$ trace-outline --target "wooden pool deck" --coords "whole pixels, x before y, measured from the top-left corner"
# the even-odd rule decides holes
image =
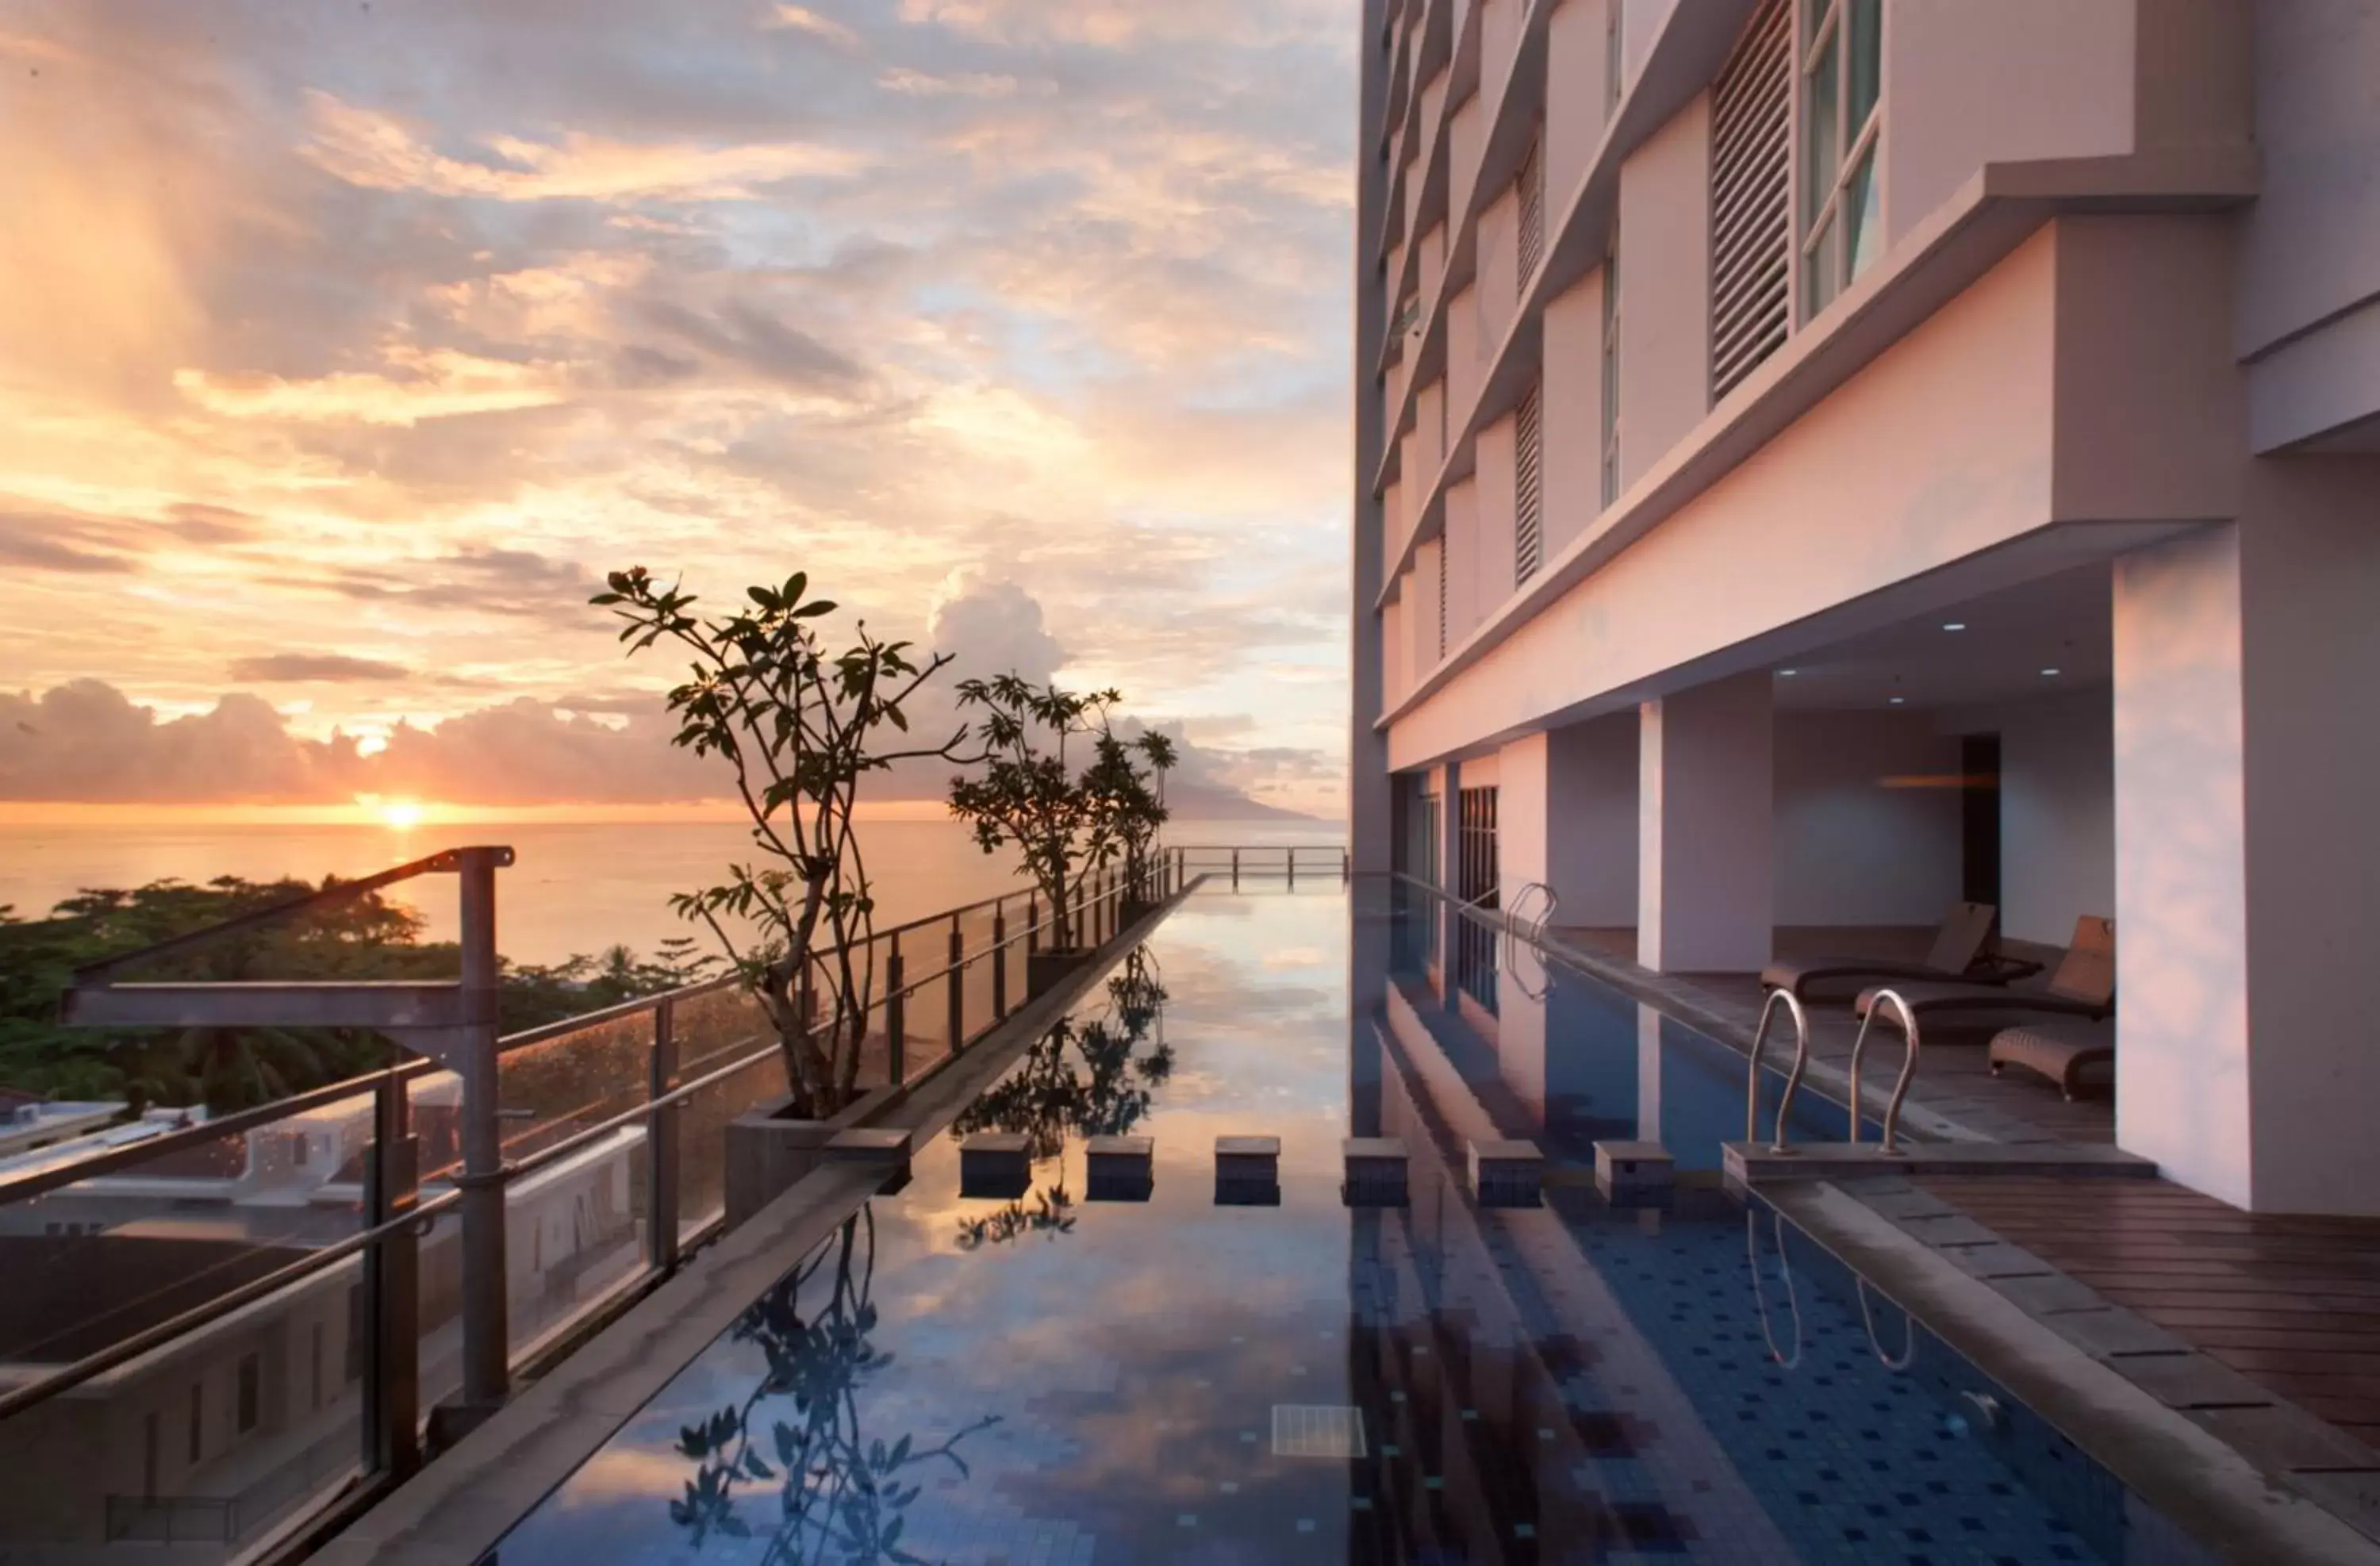
[[[1895,1173],[1828,1175],[2034,1316],[2228,1442],[2265,1474],[2309,1495],[2374,1540],[2380,1540],[2380,1220],[2251,1215],[2157,1177],[2076,1179],[2077,1171],[1939,1172],[1918,1162]],[[1985,1063],[1988,1031],[1929,1026],[1904,1128],[1919,1136],[1978,1138],[2044,1159],[2114,1152],[2113,1084],[2068,1100],[2051,1085],[2019,1069],[1994,1078]],[[1755,974],[1654,974],[1634,965],[1634,930],[1570,927],[1547,933],[1628,991],[1740,1050],[1748,1049],[1764,997]],[[1923,954],[1929,931],[1779,929],[1780,958],[1849,950],[1904,960]],[[1856,1026],[1845,1002],[1813,1004],[1813,1086],[1840,1098]],[[1874,1038],[1861,1075],[1864,1101],[1880,1108],[1900,1067],[1900,1039],[1892,1032]]]
[[[2162,1180],[2076,1182],[2032,1176],[1919,1176],[1915,1184],[1994,1232],[2281,1397],[2325,1419],[2367,1444],[2380,1467],[2380,1220],[2288,1217],[2247,1213]]]

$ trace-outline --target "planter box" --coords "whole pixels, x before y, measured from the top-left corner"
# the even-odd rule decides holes
[[[900,1098],[900,1089],[887,1086],[869,1090],[827,1121],[790,1118],[785,1111],[792,1099],[787,1095],[739,1116],[725,1128],[724,1171],[726,1228],[735,1228],[820,1165],[828,1142],[842,1131],[863,1124]]]
[[[1057,986],[1087,960],[1091,953],[1083,947],[1038,951],[1027,954],[1026,1000],[1037,999]]]

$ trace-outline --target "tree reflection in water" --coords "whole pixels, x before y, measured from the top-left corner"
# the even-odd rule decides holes
[[[765,1566],[793,1566],[833,1558],[847,1566],[926,1566],[921,1558],[901,1548],[908,1508],[922,1492],[913,1471],[946,1463],[964,1476],[970,1472],[956,1450],[966,1438],[1000,1421],[990,1414],[928,1448],[905,1434],[891,1444],[863,1436],[859,1394],[893,1359],[869,1342],[878,1319],[871,1295],[875,1237],[872,1210],[866,1208],[844,1222],[838,1235],[747,1308],[734,1329],[735,1339],[760,1345],[769,1367],[750,1397],[682,1430],[678,1451],[698,1466],[668,1510],[698,1550],[709,1536],[750,1538],[757,1525],[736,1511],[736,1502],[759,1485],[776,1488],[780,1515],[761,1560]],[[832,1293],[807,1318],[799,1309],[802,1292],[832,1260]]]
[[[986,1132],[1022,1134],[1029,1138],[1029,1155],[1037,1163],[1057,1157],[1069,1135],[1127,1135],[1149,1111],[1153,1089],[1167,1080],[1174,1064],[1172,1049],[1161,1038],[1162,1007],[1166,998],[1154,960],[1145,946],[1132,952],[1108,985],[1109,1006],[1100,1016],[1086,1021],[1061,1019],[1028,1051],[1019,1066],[990,1088],[953,1121],[953,1137]],[[1160,1036],[1147,1055],[1135,1054],[1154,1030]]]
[[[1148,946],[1130,953],[1107,986],[1108,1006],[1091,1020],[1060,1019],[1027,1052],[1021,1063],[954,1119],[951,1130],[954,1138],[988,1131],[1021,1135],[1028,1138],[1028,1157],[1037,1164],[1058,1158],[1069,1135],[1124,1135],[1139,1123],[1151,1107],[1152,1090],[1169,1078],[1174,1062],[1172,1048],[1162,1039],[1162,1007],[1168,997]],[[957,1244],[965,1251],[1010,1242],[1031,1233],[1051,1237],[1074,1232],[1074,1198],[1061,1184],[1032,1193],[1031,1205],[1014,1201],[988,1216],[958,1220]],[[1135,1053],[1155,1031],[1158,1042],[1145,1054]]]

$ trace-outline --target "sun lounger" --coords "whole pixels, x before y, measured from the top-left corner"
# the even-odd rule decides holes
[[[2116,1041],[2114,1022],[2058,1018],[2006,1028],[1995,1035],[1989,1044],[1988,1064],[1992,1074],[1998,1076],[2004,1064],[2019,1064],[2057,1083],[2066,1099],[2072,1101],[2083,1068],[2114,1060]]]
[[[1985,954],[1997,912],[1993,905],[1974,903],[1955,904],[1941,922],[1928,955],[1920,963],[1852,956],[1824,956],[1772,963],[1761,974],[1763,988],[1787,990],[1798,1000],[1808,1001],[1810,985],[1833,980],[1857,980],[1866,983],[1891,979],[2000,984],[2038,972],[2041,965]]]
[[[2104,1019],[2114,1012],[2115,958],[2112,919],[2086,916],[2078,919],[2072,941],[2045,990],[2021,990],[1986,984],[1918,981],[1888,986],[1920,1019],[1937,1014],[2020,1011]],[[1864,1019],[1878,990],[1874,987],[1857,997],[1854,1012]],[[1900,1014],[1888,1007],[1887,1015],[1898,1025]]]

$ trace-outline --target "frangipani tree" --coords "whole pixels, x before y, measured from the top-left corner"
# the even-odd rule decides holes
[[[638,567],[608,576],[609,590],[590,600],[619,616],[631,657],[664,641],[690,659],[691,677],[666,696],[681,725],[672,743],[722,760],[747,815],[757,859],[730,866],[726,881],[672,898],[679,916],[704,925],[771,1021],[783,1054],[794,1114],[810,1117],[831,1115],[852,1099],[874,994],[872,896],[853,816],[865,778],[905,759],[959,759],[966,727],[932,743],[893,740],[910,728],[904,706],[951,660],[944,654],[913,662],[908,642],[879,640],[860,622],[852,646],[829,653],[817,627],[836,604],[808,598],[806,574],[747,589],[750,606],[726,615],[697,616],[695,597]]]
[[[1074,950],[1080,933],[1074,929],[1073,898],[1084,878],[1103,869],[1123,855],[1144,851],[1165,819],[1164,807],[1133,758],[1145,757],[1161,772],[1174,762],[1172,743],[1157,734],[1128,742],[1114,734],[1110,712],[1123,698],[1114,687],[1081,693],[1036,685],[1013,673],[987,680],[963,680],[955,686],[961,709],[979,709],[985,766],[981,775],[954,777],[949,797],[953,814],[968,822],[986,855],[1013,843],[1022,855],[1020,872],[1033,877],[1051,911],[1053,950]],[[1087,749],[1089,758],[1079,772],[1075,768]]]

